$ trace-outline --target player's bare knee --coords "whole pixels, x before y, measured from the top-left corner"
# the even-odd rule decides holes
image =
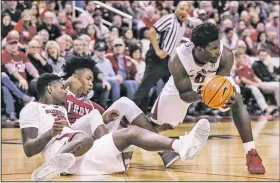
[[[124,134],[126,134],[126,138],[129,140],[132,140],[133,139],[141,133],[141,130],[143,130],[142,128],[132,125],[128,126],[128,127],[124,129]]]

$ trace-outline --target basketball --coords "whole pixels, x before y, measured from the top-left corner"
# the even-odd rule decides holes
[[[228,101],[231,96],[234,96],[234,89],[230,81],[224,76],[223,76],[215,75],[217,76],[210,77],[208,78],[204,81],[201,90],[202,88],[202,98],[205,104],[212,108],[218,109],[219,108],[223,107],[224,104]]]

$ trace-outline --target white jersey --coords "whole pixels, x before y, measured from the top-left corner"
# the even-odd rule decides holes
[[[191,81],[193,90],[197,90],[196,89],[205,79],[207,77],[211,76],[216,75],[216,72],[219,66],[221,55],[219,57],[216,63],[211,63],[209,62],[203,66],[198,66],[195,62],[192,53],[193,47],[194,49],[194,45],[192,42],[188,42],[183,44],[176,48],[176,52],[181,62],[189,77]],[[170,95],[179,94],[174,82],[173,76],[171,75],[168,81],[163,89],[162,95]],[[223,50],[223,45],[221,42],[220,46],[221,54]]]

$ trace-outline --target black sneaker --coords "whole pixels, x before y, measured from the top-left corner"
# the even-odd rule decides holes
[[[159,156],[160,155],[165,166],[167,168],[171,166],[173,164],[179,159],[180,159],[180,157],[178,153],[170,151],[164,151],[162,152],[158,152]]]

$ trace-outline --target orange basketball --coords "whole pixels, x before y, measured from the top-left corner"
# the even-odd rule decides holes
[[[208,105],[209,107],[218,109],[219,108],[223,107],[226,102],[228,101],[231,96],[234,96],[234,89],[230,81],[224,76],[223,76],[215,75],[217,76],[210,77],[206,79],[202,85],[202,93],[201,93],[204,103]]]

